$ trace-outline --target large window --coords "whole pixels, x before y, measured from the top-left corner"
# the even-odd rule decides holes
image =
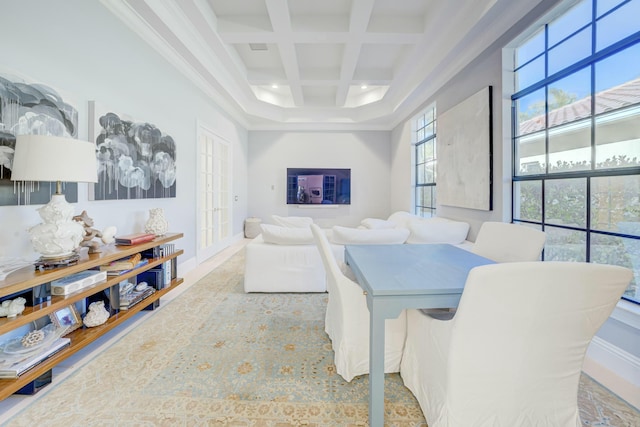
[[[582,261],[620,265],[633,269],[636,276],[624,295],[625,299],[640,303],[640,159],[640,19],[640,0],[584,0],[576,3],[559,16],[539,28],[516,48],[514,54],[515,93],[512,97],[513,125],[513,220],[543,229],[547,235],[543,260]]]
[[[436,204],[436,111],[435,106],[429,108],[415,119],[414,133],[415,153],[415,214],[426,217],[435,216]]]

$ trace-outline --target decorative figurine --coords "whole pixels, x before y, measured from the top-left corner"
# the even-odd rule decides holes
[[[115,237],[117,230],[118,229],[114,226],[108,226],[102,231],[102,235],[101,239],[104,244],[106,245],[111,243],[115,241]]]
[[[164,235],[168,230],[168,223],[164,215],[164,210],[161,208],[151,208],[149,211],[149,218],[145,226],[145,233],[152,233],[158,236]]]
[[[84,228],[84,233],[82,241],[80,243],[80,247],[84,246],[89,248],[88,253],[95,253],[100,252],[99,248],[100,244],[92,239],[96,238],[100,238],[104,244],[108,244],[114,241],[117,229],[113,226],[109,226],[102,232],[94,228],[93,229],[94,222],[92,218],[88,216],[86,210],[79,215],[74,216],[73,220],[80,223]]]
[[[93,327],[98,326],[106,322],[110,315],[108,311],[106,310],[104,301],[97,301],[90,304],[88,313],[85,316],[83,320],[84,325],[88,327]]]
[[[24,311],[26,302],[25,298],[19,297],[15,299],[3,301],[0,305],[0,317],[6,317],[10,318],[15,317],[20,314]]]

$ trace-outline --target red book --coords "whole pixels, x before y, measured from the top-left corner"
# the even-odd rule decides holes
[[[155,239],[156,235],[152,233],[135,233],[131,234],[122,236],[117,236],[115,240],[116,245],[133,245],[147,242],[151,241]]]

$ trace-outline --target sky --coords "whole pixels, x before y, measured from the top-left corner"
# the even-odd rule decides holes
[[[583,0],[558,19],[548,25],[549,46],[563,42],[549,50],[548,58],[550,75],[587,57],[591,54],[592,25],[582,28],[590,22],[592,10],[592,0]],[[598,52],[618,41],[638,33],[640,29],[640,0],[595,0],[597,11],[595,46]],[[640,77],[640,42],[633,46],[599,61],[595,65],[595,75],[596,93]],[[590,69],[587,68],[557,82],[552,86],[561,87],[565,92],[575,95],[577,100],[589,96],[591,86]],[[544,78],[544,57],[541,56],[523,67],[516,75],[520,84],[519,90]],[[518,64],[524,64],[544,51],[544,31],[538,31],[516,52]],[[529,104],[542,100],[542,96],[529,96],[521,101],[521,110],[526,110]]]

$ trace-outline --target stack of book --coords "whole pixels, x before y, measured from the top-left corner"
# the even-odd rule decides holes
[[[134,245],[151,241],[155,239],[156,235],[152,233],[136,233],[122,236],[116,236],[115,241],[116,245]]]
[[[146,250],[142,252],[143,256],[151,258],[159,258],[173,254],[175,251],[175,244],[171,243],[166,244],[162,244]]]
[[[110,276],[116,275],[120,275],[132,270],[148,264],[148,259],[142,259],[141,254],[138,253],[129,257],[120,259],[100,266],[100,271],[106,272]]]
[[[120,294],[120,310],[126,310],[130,308],[139,303],[149,296],[155,293],[156,289],[152,286],[148,286],[142,290],[137,290],[133,289],[124,294]]]
[[[171,281],[169,278],[168,282],[165,278],[165,270],[160,268],[153,268],[139,274],[138,273],[137,279],[138,283],[145,282],[149,285],[154,287],[157,290],[161,290],[170,285]]]
[[[70,338],[56,338],[51,344],[28,353],[12,353],[0,352],[0,378],[18,378],[18,377],[64,348],[70,345]]]

